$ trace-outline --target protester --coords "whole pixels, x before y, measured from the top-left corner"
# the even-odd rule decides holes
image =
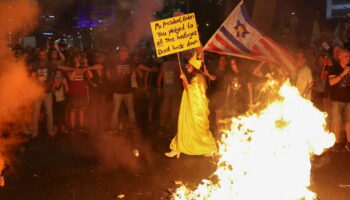
[[[39,82],[43,85],[45,92],[42,97],[41,97],[35,101],[33,111],[33,132],[32,137],[34,138],[38,136],[39,132],[39,121],[40,111],[43,103],[44,104],[46,115],[47,129],[47,133],[51,136],[55,136],[55,133],[53,129],[53,120],[52,103],[53,105],[52,99],[52,95],[51,91],[53,82],[53,72],[49,66],[47,58],[47,54],[45,50],[39,50],[37,60],[32,66],[32,72]]]
[[[305,55],[302,51],[299,51],[296,55],[296,64],[297,70],[296,81],[295,85],[298,89],[300,94],[304,97],[310,100],[311,100],[311,90],[313,82],[313,79],[311,69],[307,65]]]
[[[56,70],[55,70],[53,86],[52,85],[52,90],[54,99],[53,104],[54,124],[54,128],[55,132],[56,132],[60,131],[64,133],[68,133],[68,131],[65,127],[65,122],[66,102],[66,98],[67,100],[66,93],[69,91],[67,79],[64,76],[62,71],[58,69]]]
[[[151,59],[154,61],[149,61],[149,63],[152,69],[152,71],[148,71],[146,72],[145,81],[145,86],[147,93],[148,104],[147,105],[147,123],[151,125],[155,117],[156,111],[155,113],[155,108],[158,104],[159,100],[159,98],[157,94],[157,79],[159,72],[160,65],[162,64],[162,60],[160,59]]]
[[[336,138],[336,142],[333,148],[336,151],[341,151],[343,148],[342,141],[343,143],[343,138],[341,134],[343,126],[346,134],[347,142],[345,146],[346,150],[350,151],[350,88],[350,68],[348,65],[350,61],[350,52],[342,50],[339,54],[338,58],[340,63],[336,63],[331,67],[329,75],[330,92],[331,104],[331,131],[335,134]]]
[[[215,119],[216,131],[221,131],[219,130],[223,127],[220,125],[222,125],[220,121],[224,119],[224,109],[226,97],[227,85],[228,79],[229,81],[227,66],[227,61],[226,56],[221,55],[219,58],[213,74],[214,76],[213,80],[212,89],[213,93],[210,100],[213,105],[215,112]]]
[[[131,78],[133,73],[135,73],[135,68],[136,68],[135,64],[130,61],[129,56],[129,49],[125,46],[121,46],[118,51],[117,57],[111,57],[108,63],[107,77],[110,82],[110,87],[113,92],[113,114],[111,122],[111,133],[115,133],[119,131],[119,114],[123,101],[125,104],[127,109],[129,122],[132,128],[136,128],[136,123],[134,107],[134,98],[132,92],[132,83]]]
[[[179,78],[180,74],[180,67],[176,57],[176,55],[169,55],[169,60],[163,63],[157,80],[158,94],[162,101],[160,112],[160,129],[158,133],[163,134],[165,130],[165,125],[167,124],[171,127],[167,127],[170,129],[174,128],[177,123],[179,108],[181,97],[181,83]]]
[[[235,117],[246,112],[251,105],[252,107],[253,101],[253,96],[252,85],[250,81],[250,74],[246,72],[239,68],[235,59],[231,57],[230,62],[230,66],[231,70],[229,74],[230,75],[227,87],[226,101],[225,105],[225,109],[227,117]]]
[[[312,90],[312,100],[319,109],[328,113],[329,113],[329,109],[328,108],[330,103],[328,103],[329,97],[327,89],[329,87],[326,85],[330,84],[328,82],[329,68],[332,64],[329,65],[329,63],[332,63],[328,56],[320,55],[315,61],[314,67],[312,71],[313,72],[313,76],[314,82]]]
[[[185,89],[184,89],[181,102],[178,124],[177,134],[173,139],[170,145],[171,152],[164,153],[168,157],[175,157],[179,158],[181,152],[190,155],[201,155],[210,156],[217,151],[216,142],[209,129],[209,125],[208,114],[209,116],[208,101],[206,94],[207,85],[206,82],[205,77],[200,70],[203,61],[197,59],[196,53],[190,60],[186,70],[191,76],[191,81],[189,82],[185,75],[181,72],[180,78],[181,78]]]
[[[156,78],[158,74],[160,62],[162,62],[162,59],[155,59],[151,56],[146,54],[142,51],[138,55],[134,55],[133,58],[136,67],[135,72],[135,76],[132,76],[132,84],[134,82],[135,87],[134,91],[136,116],[140,125],[144,125],[147,121],[147,125],[151,125],[155,114],[154,110],[156,105],[158,101],[156,90]],[[136,81],[133,80],[134,77],[135,77]]]
[[[88,95],[87,80],[91,78],[91,71],[87,67],[87,59],[83,57],[79,54],[73,55],[72,61],[74,70],[68,73],[69,82],[69,98],[68,102],[70,122],[70,130],[73,132],[80,132],[85,133],[86,131],[85,116],[85,112],[88,107]],[[76,126],[76,115],[78,115],[79,121],[79,127]]]
[[[57,43],[54,43],[54,44],[51,48],[48,42],[46,52],[47,52],[49,56],[48,57],[49,65],[52,70],[54,70],[59,66],[63,66],[66,59],[64,55],[59,49],[59,47]]]
[[[106,71],[104,67],[91,70],[91,75],[88,79],[89,91],[89,126],[91,130],[105,130],[107,124],[105,124],[107,117],[106,113],[107,111],[107,84]],[[99,64],[103,66],[105,62],[105,56],[101,53],[96,53],[93,59],[93,65]]]
[[[147,97],[146,74],[148,73],[140,68],[136,68],[135,72],[135,76],[132,76],[132,82],[134,82],[133,95],[134,95],[135,115],[137,121],[139,126],[142,126],[147,120],[147,103],[148,105]],[[149,64],[146,58],[141,58],[141,56],[138,52],[134,52],[131,56],[131,62],[135,63],[135,65],[138,65],[142,63],[147,68]]]

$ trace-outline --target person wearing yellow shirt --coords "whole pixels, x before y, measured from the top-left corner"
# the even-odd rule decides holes
[[[172,140],[170,147],[171,151],[164,154],[168,157],[175,157],[179,158],[181,152],[188,155],[201,155],[210,156],[217,152],[216,142],[212,134],[209,129],[209,122],[208,117],[209,113],[208,104],[208,100],[206,96],[206,92],[207,86],[205,76],[211,76],[206,69],[204,73],[200,70],[203,61],[197,59],[196,53],[189,61],[189,63],[186,67],[187,72],[192,76],[190,81],[186,78],[185,74],[181,73],[180,77],[183,83],[184,89],[182,97],[179,115],[177,135]]]

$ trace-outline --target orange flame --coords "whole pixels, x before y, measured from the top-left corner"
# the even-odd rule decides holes
[[[296,89],[287,82],[280,87],[277,100],[273,101],[268,107],[258,113],[253,114],[232,119],[232,123],[231,130],[226,132],[223,137],[219,150],[220,156],[217,169],[211,178],[216,178],[215,182],[211,180],[203,180],[201,184],[194,190],[189,189],[185,186],[181,186],[172,196],[172,199],[179,200],[247,200],[258,199],[281,200],[313,200],[317,196],[307,188],[310,186],[311,156],[316,154],[319,155],[327,148],[331,147],[335,141],[334,135],[325,130],[326,124],[326,115],[315,108],[311,102],[301,97]],[[277,82],[272,81],[267,84],[274,85]]]

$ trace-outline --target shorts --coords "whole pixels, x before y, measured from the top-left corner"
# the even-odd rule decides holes
[[[332,124],[337,123],[350,122],[350,102],[343,102],[331,100],[331,118]]]
[[[69,109],[74,110],[87,109],[88,105],[88,100],[87,96],[75,95],[70,95],[68,101],[68,105]]]

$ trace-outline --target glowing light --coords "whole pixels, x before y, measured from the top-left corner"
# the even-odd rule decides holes
[[[48,36],[52,36],[55,35],[51,32],[44,32],[41,34]]]

